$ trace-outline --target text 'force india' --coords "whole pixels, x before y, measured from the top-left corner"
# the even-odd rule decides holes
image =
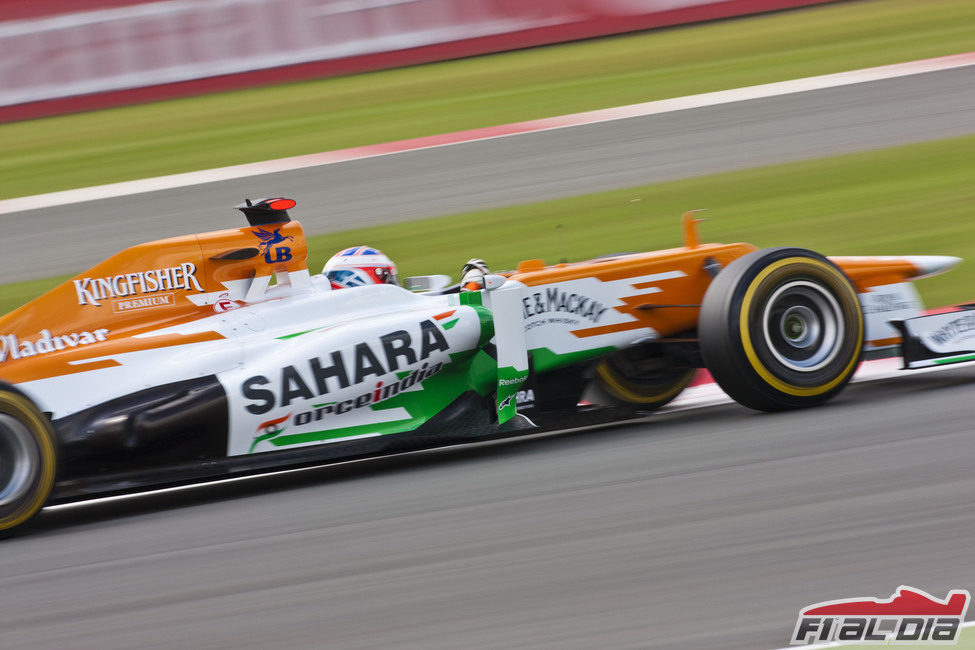
[[[897,346],[901,335],[887,323],[919,316],[920,302],[909,280],[947,269],[959,260],[947,257],[829,257],[798,248],[756,249],[748,244],[698,244],[693,215],[684,215],[684,247],[548,266],[537,260],[522,262],[514,272],[483,275],[475,287],[433,289],[419,294],[389,283],[334,291],[325,277],[309,275],[303,229],[288,217],[291,199],[267,199],[240,206],[251,226],[148,243],[125,250],[0,319],[0,532],[17,528],[47,504],[341,459],[349,459],[623,418],[663,406],[687,386],[697,368],[706,367],[727,394],[752,409],[779,410],[820,404],[843,388],[865,349]]]

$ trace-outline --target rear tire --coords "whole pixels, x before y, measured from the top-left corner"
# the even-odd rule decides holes
[[[864,330],[863,317],[856,290],[842,271],[822,255],[801,248],[773,248],[753,252],[738,259],[721,271],[709,287],[703,300],[698,327],[701,351],[707,368],[721,388],[739,403],[756,410],[777,411],[818,405],[828,400],[842,389],[855,371],[862,351]]]
[[[650,345],[621,350],[611,355],[596,366],[595,379],[592,386],[594,401],[615,406],[626,406],[645,411],[656,410],[673,400],[685,389],[694,376],[696,369],[676,360],[653,353]]]
[[[28,521],[41,509],[48,498],[54,485],[57,457],[54,431],[49,421],[31,401],[12,388],[0,385],[0,537],[8,534]]]

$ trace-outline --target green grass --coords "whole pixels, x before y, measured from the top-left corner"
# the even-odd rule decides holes
[[[440,273],[456,274],[468,257],[483,257],[493,268],[513,268],[520,259],[540,257],[553,264],[563,258],[574,260],[610,253],[680,246],[679,214],[689,209],[708,208],[700,228],[703,241],[747,241],[757,246],[798,245],[832,255],[863,254],[940,254],[961,256],[967,260],[949,273],[917,283],[929,306],[975,299],[975,142],[975,135],[960,138],[722,174],[539,203],[311,237],[310,243],[312,265],[343,247],[365,242],[380,247],[400,264],[401,274]]]
[[[553,264],[563,258],[577,260],[608,253],[659,249],[681,245],[679,215],[687,209],[710,208],[700,229],[704,241],[746,241],[759,246],[798,245],[829,254],[943,254],[960,256],[967,260],[948,274],[918,282],[927,305],[935,306],[975,299],[975,162],[975,135],[959,138],[742,171],[519,206],[310,237],[310,267],[315,273],[334,251],[364,242],[382,249],[399,264],[401,276],[434,273],[457,274],[462,264],[471,257],[482,257],[495,269],[513,268],[520,259],[540,257]],[[59,278],[5,286],[0,297],[0,314],[64,280]]]
[[[0,198],[10,197],[233,164],[464,129],[967,51],[975,49],[975,4],[969,0],[858,0],[773,14],[344,77],[270,87],[0,125]]]

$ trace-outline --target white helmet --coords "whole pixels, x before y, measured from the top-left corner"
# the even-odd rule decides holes
[[[379,250],[371,247],[362,245],[349,248],[336,253],[328,260],[323,269],[323,273],[330,281],[333,289],[349,288],[371,284],[398,284],[397,271],[395,264]]]

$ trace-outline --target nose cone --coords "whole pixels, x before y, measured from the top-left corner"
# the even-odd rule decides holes
[[[952,256],[907,256],[906,259],[916,267],[917,271],[915,278],[922,278],[938,274],[948,270],[959,264],[963,258]]]

